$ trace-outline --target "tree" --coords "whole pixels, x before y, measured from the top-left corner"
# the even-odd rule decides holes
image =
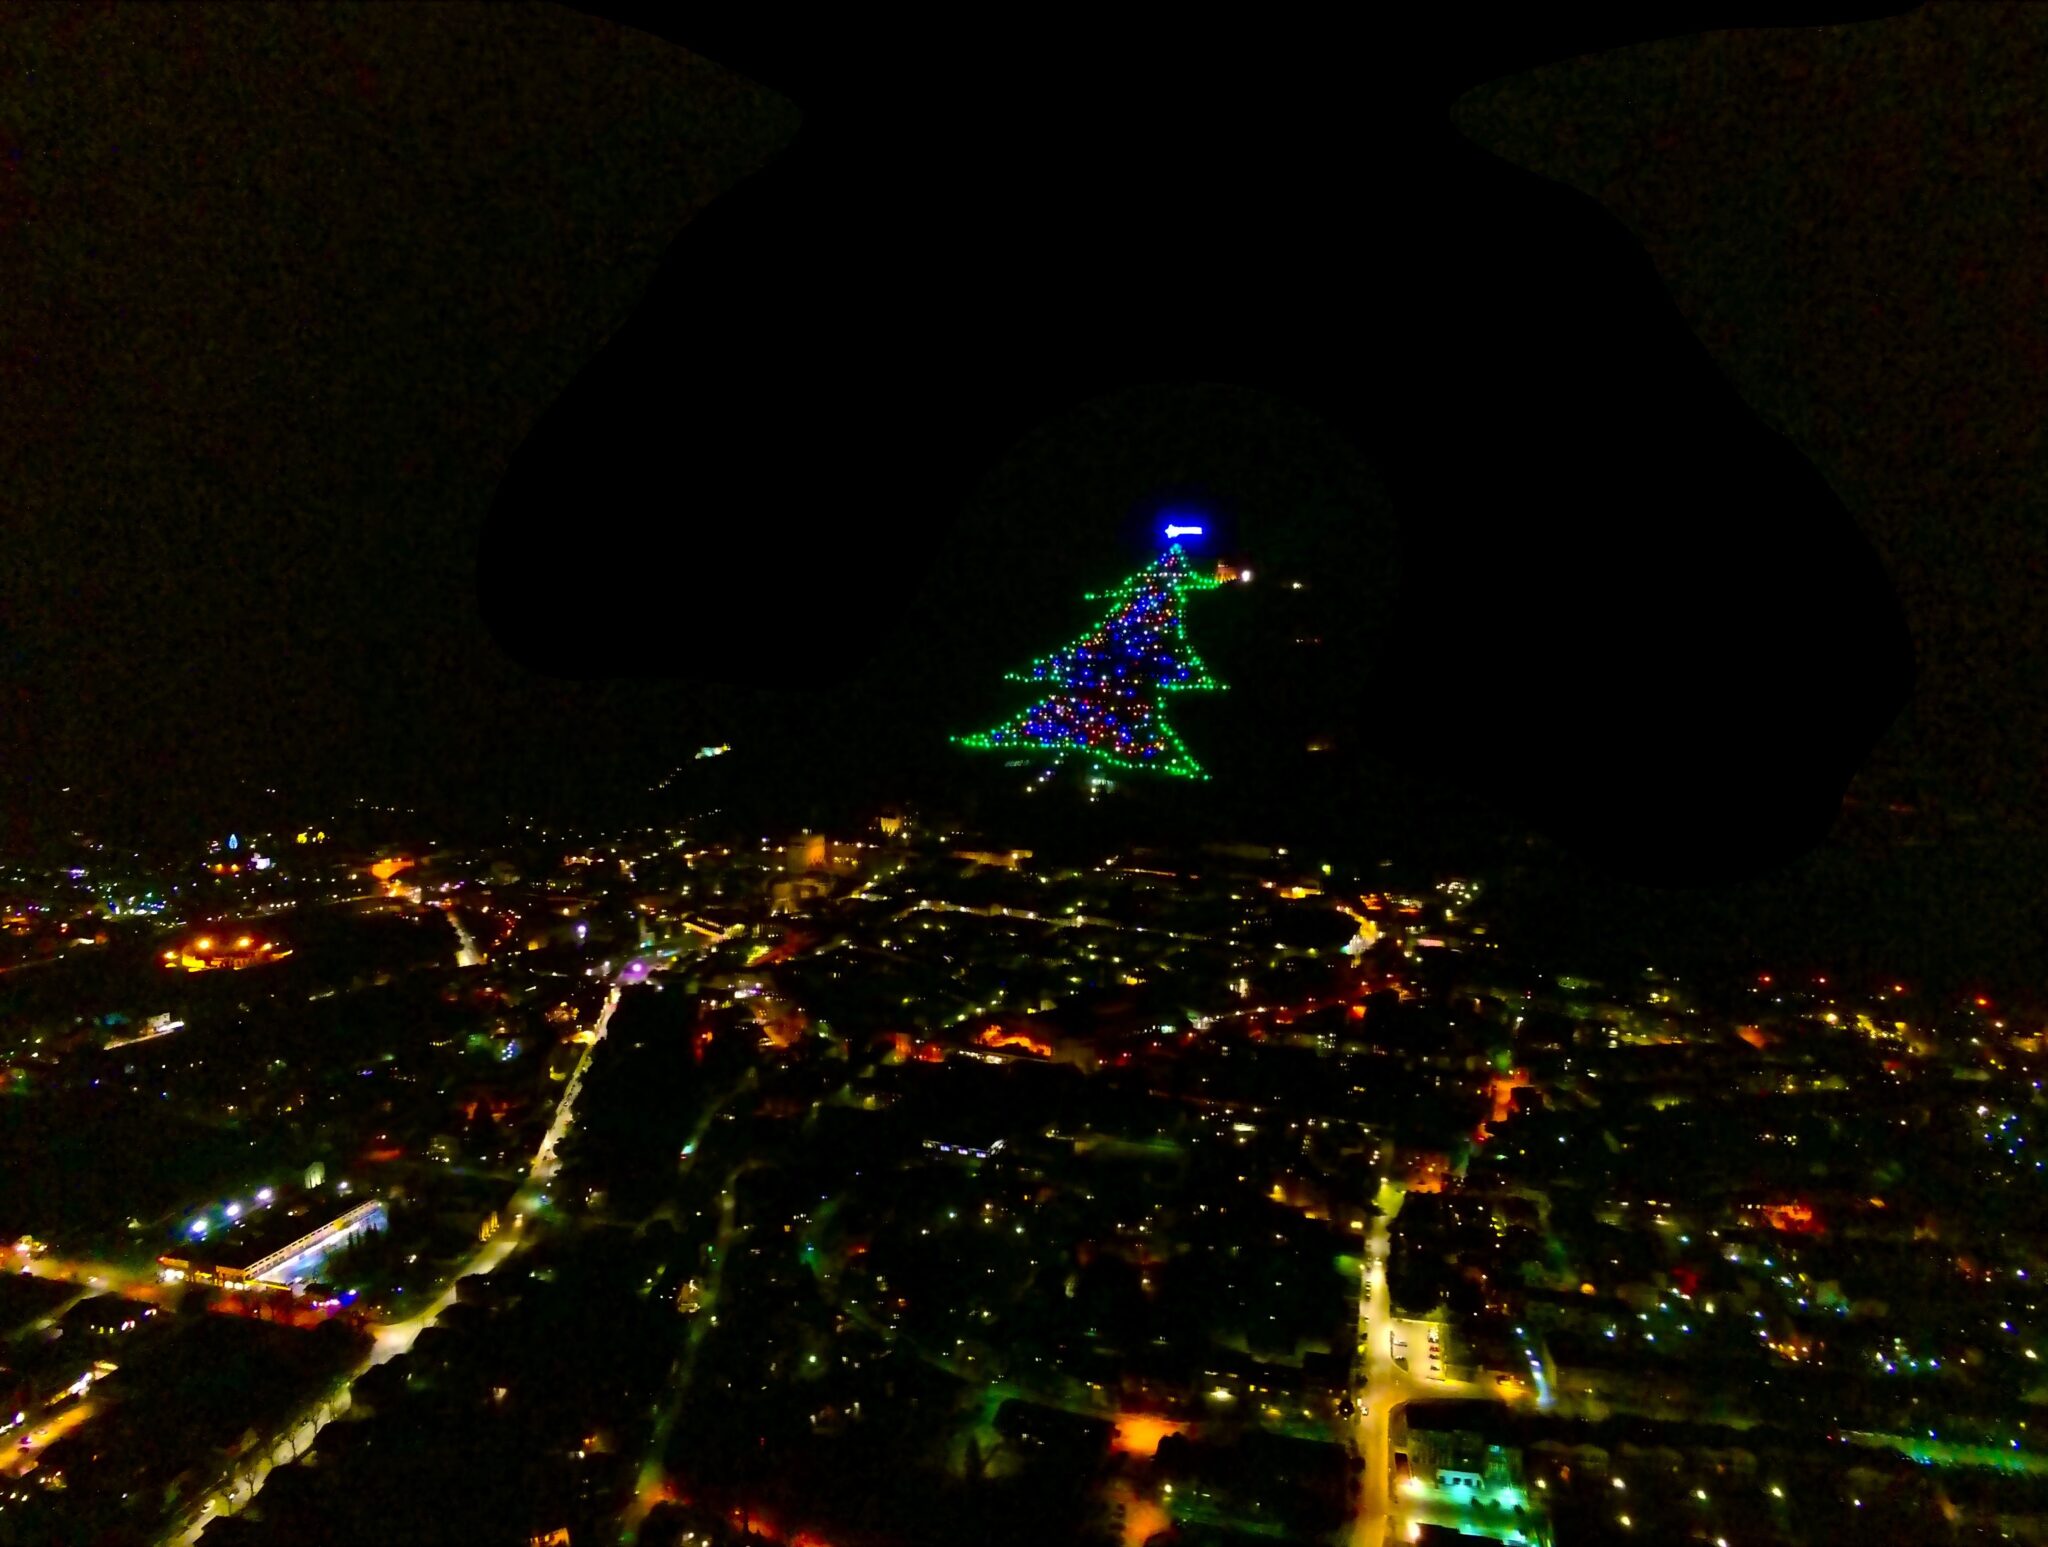
[[[1093,765],[1105,764],[1199,778],[1208,777],[1163,717],[1158,699],[1163,692],[1221,688],[1185,640],[1185,597],[1188,592],[1217,588],[1222,580],[1196,572],[1178,543],[1111,593],[1090,593],[1088,600],[1110,600],[1111,608],[1083,638],[1005,679],[1053,684],[1050,692],[992,731],[952,739],[963,746],[999,750],[1039,750],[1057,759],[1079,754]]]

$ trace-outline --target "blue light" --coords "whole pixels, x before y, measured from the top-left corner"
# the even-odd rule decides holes
[[[237,835],[231,833],[227,840],[227,846],[229,850],[236,850],[239,846]]]

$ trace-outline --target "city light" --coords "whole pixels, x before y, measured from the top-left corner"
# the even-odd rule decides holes
[[[63,1311],[66,1348],[93,1353],[338,1321],[371,1354],[363,1408],[397,1407],[422,1446],[443,1445],[392,1359],[426,1328],[485,1316],[561,1344],[562,1367],[646,1368],[646,1385],[534,1382],[489,1339],[471,1387],[521,1420],[491,1427],[507,1470],[581,1459],[645,1504],[711,1510],[670,1467],[724,1427],[771,1436],[787,1414],[824,1439],[860,1424],[971,1474],[1079,1419],[1123,1466],[1095,1489],[1126,1542],[1167,1529],[1274,1530],[1274,1499],[1196,1479],[1220,1445],[1238,1446],[1255,1487],[1329,1464],[1318,1540],[1551,1539],[1575,1529],[1710,1541],[1748,1516],[1782,1517],[1701,1448],[1737,1420],[1797,1431],[1796,1455],[1860,1447],[1983,1475],[1950,1495],[1958,1539],[2005,1510],[1995,1474],[2048,1476],[2048,1440],[1967,1428],[1979,1377],[2022,1392],[2037,1326],[2025,1200],[2038,1193],[2045,1006],[1986,970],[1980,994],[1929,981],[1924,1025],[1879,976],[1828,983],[1786,948],[1786,984],[1734,957],[1688,981],[1513,944],[1533,902],[1353,843],[1308,801],[1170,841],[1108,812],[1067,842],[965,797],[887,830],[856,808],[634,831],[515,823],[506,842],[422,821],[337,819],[337,846],[260,878],[251,833],[237,902],[218,901],[218,816],[171,856],[189,899],[120,946],[147,982],[10,1021],[0,1100],[66,1137],[50,1166],[157,1124],[225,1145],[108,1203],[109,1237],[64,1220],[68,1176],[49,1188],[51,1244],[0,1264]],[[1037,701],[1005,724],[1016,769],[1133,765],[1200,775],[1164,718],[1167,691],[1216,684],[1187,640],[1186,597],[1252,573],[1160,546],[1069,645],[1014,676]],[[1521,1413],[1654,1419],[1684,1459],[1634,1504],[1603,1505],[1635,1450],[1551,1449]],[[143,879],[44,911],[27,894],[67,875],[55,858],[7,880],[0,973],[36,965]],[[0,1510],[64,1465],[45,1401],[104,1410],[72,1356],[0,1446]],[[941,1362],[967,1400],[926,1412],[853,1373],[892,1338]],[[243,1513],[266,1465],[310,1443],[279,1428],[177,1503],[185,1520]],[[90,1435],[180,1438],[177,1399],[136,1389]],[[1876,1540],[1912,1540],[1922,1499],[1889,1490],[1859,1502]],[[640,1219],[635,1268],[613,1286],[573,1261]],[[378,1210],[396,1209],[384,1246],[343,1252],[345,1212]],[[369,1462],[330,1442],[335,1499],[377,1487]],[[289,940],[315,964],[182,988],[190,971],[266,968]],[[180,1016],[277,1032],[155,1041]],[[1911,1256],[1941,1276],[1931,1294],[1898,1293],[1888,1265]],[[795,1284],[815,1314],[788,1328],[761,1284]],[[427,872],[458,939],[429,915],[402,871]],[[1131,808],[1208,803],[1132,779]],[[317,1153],[366,1177],[323,1198]],[[178,1311],[119,1343],[140,1300]],[[1194,540],[1204,530],[1154,507],[1151,532]],[[275,1415],[341,1408],[346,1380]],[[822,1495],[812,1529],[853,1539]],[[934,784],[974,772],[934,747]],[[545,1459],[521,1449],[529,1433],[565,1440]],[[17,997],[57,999],[59,967]],[[289,1181],[240,1198],[251,1168]],[[631,1033],[599,1047],[621,998]],[[606,1127],[644,1130],[623,1161]],[[1205,736],[1254,735],[1220,711]],[[639,1069],[690,1076],[632,1091]],[[180,1224],[174,1208],[234,1188]],[[1787,1363],[1808,1382],[1777,1403]],[[588,1359],[585,1334],[622,1340]]]

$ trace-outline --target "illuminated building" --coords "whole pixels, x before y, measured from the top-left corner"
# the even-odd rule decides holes
[[[1017,870],[1021,861],[1031,859],[1033,851],[1026,849],[1012,849],[999,851],[977,850],[956,850],[953,857],[975,864]]]
[[[786,845],[783,854],[783,868],[794,871],[816,871],[844,874],[852,873],[862,862],[865,846],[857,842],[834,841],[821,834],[806,832]]]
[[[165,966],[190,972],[225,969],[236,970],[278,961],[292,954],[290,950],[266,939],[249,935],[229,936],[202,935],[180,948],[165,951],[162,956]]]
[[[922,1139],[923,1148],[933,1153],[964,1158],[987,1159],[1002,1152],[1005,1147],[1005,1139],[994,1136],[988,1124],[964,1120],[948,1125],[941,1133]]]
[[[830,896],[835,883],[827,877],[808,871],[800,875],[777,879],[770,888],[770,912],[776,914],[803,912],[810,903]]]
[[[285,1288],[314,1274],[321,1258],[364,1232],[386,1228],[386,1215],[380,1199],[358,1204],[314,1230],[305,1230],[303,1220],[280,1218],[268,1229],[251,1229],[229,1235],[218,1247],[204,1248],[198,1244],[158,1257],[165,1279],[237,1289],[263,1287]]]
[[[1012,1048],[1048,1060],[1054,1057],[1054,1048],[1050,1043],[1020,1031],[1010,1031],[997,1026],[990,1026],[978,1034],[975,1040],[980,1047],[992,1049]]]

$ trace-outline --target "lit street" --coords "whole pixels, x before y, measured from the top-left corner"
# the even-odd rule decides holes
[[[1418,1334],[1410,1342],[1411,1368],[1404,1371],[1393,1363],[1392,1339],[1403,1325],[1393,1315],[1387,1280],[1388,1231],[1393,1215],[1384,1213],[1372,1220],[1366,1239],[1364,1292],[1360,1304],[1359,1333],[1362,1378],[1353,1397],[1361,1410],[1356,1421],[1357,1442],[1364,1466],[1359,1506],[1350,1539],[1351,1547],[1381,1547],[1391,1533],[1403,1540],[1413,1511],[1393,1487],[1391,1421],[1396,1408],[1417,1397],[1502,1399],[1502,1393],[1490,1380],[1472,1382],[1431,1378],[1413,1368],[1422,1353]],[[1456,1511],[1429,1515],[1432,1523],[1457,1523]]]
[[[530,1183],[537,1186],[550,1181],[558,1169],[557,1146],[574,1121],[574,1107],[593,1053],[606,1034],[611,1017],[618,1005],[622,990],[615,984],[611,989],[593,1028],[594,1036],[586,1046],[556,1108],[554,1117],[536,1152],[530,1172]]]
[[[1360,1376],[1354,1398],[1359,1408],[1356,1424],[1359,1453],[1364,1463],[1359,1504],[1352,1537],[1352,1547],[1382,1547],[1390,1518],[1391,1449],[1389,1424],[1392,1408],[1407,1395],[1390,1360],[1387,1341],[1391,1307],[1386,1282],[1388,1215],[1373,1217],[1367,1235],[1359,1318]]]
[[[54,1411],[29,1425],[25,1431],[0,1439],[0,1476],[19,1476],[31,1471],[39,1454],[53,1442],[87,1422],[98,1409],[92,1398],[66,1398]]]
[[[162,1297],[161,1271],[152,1260],[146,1264],[127,1264],[101,1260],[90,1260],[47,1254],[31,1258],[17,1251],[11,1249],[0,1253],[0,1266],[17,1274],[25,1270],[30,1276],[75,1284],[82,1294],[111,1292],[142,1299],[154,1300]]]

